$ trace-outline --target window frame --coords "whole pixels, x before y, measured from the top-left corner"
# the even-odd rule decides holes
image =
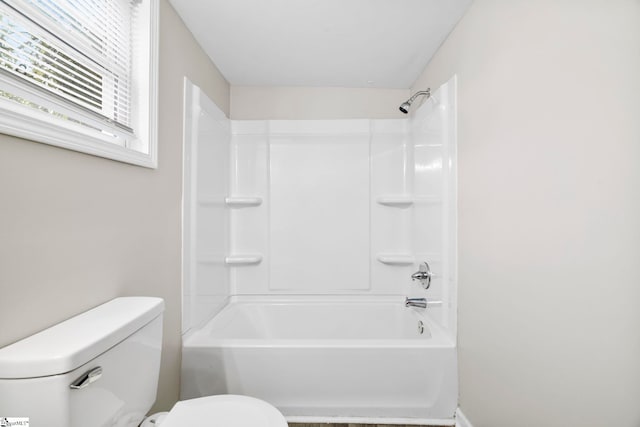
[[[139,7],[145,8],[139,16],[143,17],[142,28],[138,27],[132,54],[139,58],[142,65],[134,70],[133,82],[136,94],[132,99],[132,108],[135,119],[134,136],[127,141],[127,147],[113,142],[113,138],[101,136],[91,128],[57,118],[33,108],[0,96],[0,133],[122,162],[154,169],[158,166],[157,129],[157,103],[159,24],[159,0],[144,0]],[[95,115],[72,104],[49,94],[28,82],[23,82],[4,73],[0,73],[0,89],[57,112],[84,119],[89,123],[95,120]]]

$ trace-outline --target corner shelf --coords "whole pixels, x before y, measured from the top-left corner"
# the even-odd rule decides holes
[[[261,205],[264,200],[260,197],[242,197],[239,196],[235,197],[225,197],[225,204],[230,207],[233,208],[256,207]]]
[[[376,201],[377,203],[385,206],[401,208],[406,208],[414,204],[414,197],[406,195],[393,196],[389,195],[390,196],[381,196],[377,197]]]
[[[225,257],[224,261],[226,265],[232,266],[253,265],[259,264],[262,262],[263,258],[262,254],[236,254]]]
[[[381,253],[377,255],[377,260],[382,263],[387,265],[402,266],[407,265],[411,265],[415,263],[415,258],[412,254],[398,253]]]

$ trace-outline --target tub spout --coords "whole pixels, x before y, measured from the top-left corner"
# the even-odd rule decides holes
[[[427,306],[427,302],[426,298],[408,298],[408,296],[405,300],[405,306],[407,307],[411,307],[426,308]]]

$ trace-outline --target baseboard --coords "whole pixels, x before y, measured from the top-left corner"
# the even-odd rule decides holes
[[[456,427],[473,427],[473,426],[463,413],[459,407],[456,411],[456,416],[455,414],[456,420]]]

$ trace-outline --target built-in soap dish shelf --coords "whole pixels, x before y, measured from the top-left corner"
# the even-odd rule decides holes
[[[411,265],[415,263],[415,258],[412,254],[394,253],[382,253],[377,255],[377,260],[382,263],[388,265],[398,266],[402,266]]]
[[[230,207],[233,208],[256,207],[261,205],[263,201],[262,197],[238,196],[230,197],[225,198],[225,204]]]
[[[385,196],[381,196],[377,197],[376,201],[378,204],[391,207],[404,208],[410,207],[414,202],[413,196],[403,195],[396,195],[398,196],[390,195]]]
[[[260,254],[235,254],[225,257],[225,264],[231,266],[257,265],[261,263],[264,257]]]
[[[420,205],[437,204],[442,202],[442,198],[439,196],[421,196],[399,195],[388,195],[384,196],[380,196],[375,199],[378,204],[390,207],[403,208],[407,208],[413,205],[418,204]]]

